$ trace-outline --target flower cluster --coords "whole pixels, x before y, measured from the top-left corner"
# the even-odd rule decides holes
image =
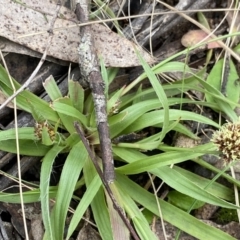
[[[43,122],[35,123],[35,127],[34,131],[35,135],[38,139],[42,139],[43,131],[45,129],[51,140],[52,141],[56,140],[55,139],[55,131],[53,127],[49,124],[47,123],[49,122],[45,121]]]
[[[229,122],[223,125],[221,129],[213,134],[212,139],[211,141],[217,146],[219,151],[221,152],[223,159],[224,160],[226,164],[235,160],[240,159],[240,121],[238,121],[233,123]]]

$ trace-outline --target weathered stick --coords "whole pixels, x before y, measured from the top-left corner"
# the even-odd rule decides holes
[[[116,200],[108,184],[105,180],[103,176],[103,174],[91,149],[86,139],[79,123],[78,122],[74,122],[74,126],[86,149],[90,157],[99,176],[109,196],[112,201],[114,208],[118,213],[122,220],[125,224],[128,229],[135,240],[140,240],[140,239],[132,226],[129,221],[126,217],[123,210],[119,205]]]
[[[87,25],[80,28],[80,32],[81,38],[78,50],[79,52],[79,65],[81,74],[84,81],[88,83],[90,88],[92,92],[94,102],[97,121],[97,125],[99,136],[101,148],[102,157],[103,165],[103,172],[104,178],[108,184],[109,183],[113,182],[115,178],[114,167],[111,143],[108,124],[107,120],[106,101],[104,90],[104,84],[99,67],[98,60],[94,45],[94,41],[91,29],[91,25]],[[79,0],[76,5],[76,13],[78,20],[82,23],[88,22],[88,0]]]

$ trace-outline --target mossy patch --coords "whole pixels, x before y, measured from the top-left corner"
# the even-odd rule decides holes
[[[232,209],[226,209],[222,208],[216,212],[213,217],[214,221],[219,224],[226,224],[232,221],[238,222],[237,211]]]

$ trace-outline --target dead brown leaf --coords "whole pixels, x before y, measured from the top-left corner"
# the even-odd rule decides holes
[[[183,46],[188,47],[192,47],[196,45],[202,41],[206,42],[207,49],[217,48],[221,48],[217,41],[207,43],[207,41],[211,40],[211,37],[208,37],[208,34],[204,32],[205,31],[198,29],[200,30],[192,30],[188,32],[182,37],[181,42]]]
[[[23,0],[24,5],[8,0],[1,0],[0,7],[0,36],[4,37],[14,42],[38,52],[43,53],[47,44],[48,36],[49,23],[56,9],[56,5],[50,0],[44,0],[40,1],[34,0]],[[139,61],[135,52],[136,48],[145,60],[150,64],[154,62],[154,59],[145,51],[139,47],[137,45],[113,32],[103,25],[93,23],[92,28],[98,55],[101,55],[104,61],[106,66],[119,67],[128,67],[140,65]],[[54,36],[52,40],[51,45],[48,51],[48,55],[61,60],[78,63],[78,54],[77,50],[79,43],[79,28],[76,23],[76,18],[75,14],[65,7],[61,7],[59,16],[56,21],[54,27]],[[34,35],[26,36],[30,34],[36,34]]]
[[[9,40],[3,37],[0,37],[0,47],[2,52],[7,53],[14,53],[21,54],[33,57],[40,58],[42,57],[42,54],[24,46]],[[60,65],[67,66],[69,65],[69,62],[68,62],[54,58],[54,57],[47,56],[47,58],[46,58],[48,61],[56,63]]]

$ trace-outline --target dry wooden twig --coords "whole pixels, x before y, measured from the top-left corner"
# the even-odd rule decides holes
[[[114,167],[111,143],[108,124],[107,120],[106,101],[104,91],[104,82],[102,78],[101,73],[99,68],[98,59],[94,45],[94,41],[91,29],[91,25],[87,25],[80,28],[80,32],[81,38],[78,50],[79,54],[79,65],[81,74],[84,81],[88,83],[90,88],[92,92],[95,108],[97,121],[97,127],[98,129],[101,148],[103,165],[103,172],[104,178],[107,183],[113,182],[115,178]],[[82,23],[88,22],[88,0],[79,0],[76,5],[76,13],[78,20]]]
[[[112,201],[113,205],[115,209],[118,213],[122,220],[125,224],[128,229],[135,240],[140,240],[137,234],[133,228],[129,221],[126,217],[123,211],[117,202],[109,186],[105,180],[101,170],[89,145],[80,126],[78,122],[76,122],[75,121],[74,126],[82,141],[91,159],[100,178],[109,196]]]

